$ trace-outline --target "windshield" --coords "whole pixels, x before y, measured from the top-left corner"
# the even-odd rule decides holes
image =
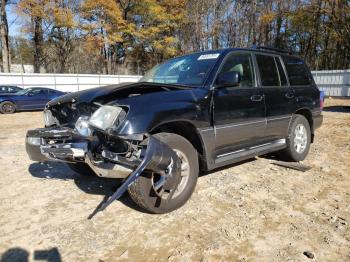
[[[30,89],[24,89],[20,91],[15,93],[17,95],[22,95],[26,94],[30,91],[32,90]]]
[[[169,60],[162,64],[158,65],[153,68],[142,78],[139,80],[142,82],[167,83],[168,84],[191,85],[197,85],[195,86],[203,85],[210,71],[216,62],[221,53],[217,53],[193,54],[176,58]]]

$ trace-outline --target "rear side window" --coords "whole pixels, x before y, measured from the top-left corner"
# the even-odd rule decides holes
[[[259,69],[261,81],[262,86],[278,86],[280,85],[278,72],[277,69],[275,61],[273,56],[261,55],[256,55],[256,57]]]
[[[289,81],[291,86],[302,85],[310,85],[311,81],[308,70],[305,64],[301,59],[293,57],[289,57],[285,56],[284,55],[283,60],[286,68]]]

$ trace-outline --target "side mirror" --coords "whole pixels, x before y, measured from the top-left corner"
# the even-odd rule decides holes
[[[241,76],[239,72],[235,71],[230,71],[228,72],[220,73],[217,78],[215,85],[217,87],[227,87],[238,86],[241,81]]]
[[[30,92],[26,95],[30,97],[33,96],[33,93]]]

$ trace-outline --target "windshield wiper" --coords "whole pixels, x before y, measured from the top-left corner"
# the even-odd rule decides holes
[[[149,82],[138,82],[141,83],[145,85],[152,86],[162,87],[165,88],[170,87],[180,89],[188,89],[193,87],[194,86],[181,84],[165,83]]]

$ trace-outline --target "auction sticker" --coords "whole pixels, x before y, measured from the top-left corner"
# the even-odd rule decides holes
[[[214,53],[212,54],[206,54],[199,56],[197,60],[204,60],[211,59],[215,59],[219,57],[220,53]]]

